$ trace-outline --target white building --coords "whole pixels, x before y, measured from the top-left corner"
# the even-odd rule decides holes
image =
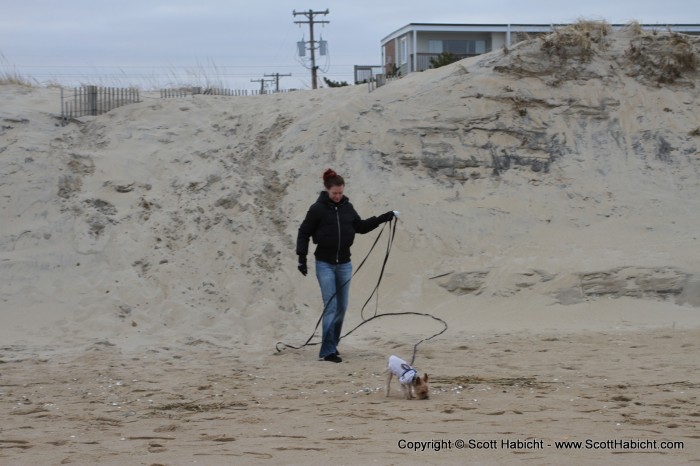
[[[503,48],[529,37],[552,32],[555,28],[568,26],[565,24],[445,24],[411,23],[384,37],[381,41],[383,72],[389,76],[399,73],[404,76],[412,72],[424,70],[430,68],[430,59],[438,56],[444,52],[449,52],[461,59]],[[669,30],[680,33],[696,35],[700,35],[700,24],[683,24],[657,25],[641,24],[643,30]],[[610,25],[614,30],[628,25]]]

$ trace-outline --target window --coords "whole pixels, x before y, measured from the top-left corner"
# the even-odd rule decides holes
[[[408,62],[408,58],[407,41],[406,37],[402,37],[399,41],[399,64],[405,64]]]
[[[428,52],[430,53],[439,54],[443,52],[443,41],[439,40],[429,40],[428,43]]]
[[[443,45],[444,51],[458,55],[462,55],[467,54],[467,42],[469,41],[463,40],[444,40]]]
[[[442,41],[443,51],[452,53],[458,55],[472,55],[481,54],[486,52],[486,41],[482,40],[446,40]],[[434,53],[431,48],[430,52]]]

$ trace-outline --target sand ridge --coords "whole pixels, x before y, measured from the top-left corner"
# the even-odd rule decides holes
[[[328,457],[342,463],[378,462],[382,464],[560,462],[684,464],[698,458],[697,332],[700,325],[700,262],[698,258],[700,145],[696,38],[627,29],[616,33],[587,24],[392,82],[370,93],[365,86],[250,97],[199,96],[168,100],[143,91],[143,102],[63,124],[57,116],[60,89],[1,85],[0,132],[0,401],[0,458],[9,464],[137,464],[326,463]],[[410,359],[414,343],[440,330],[440,324],[421,316],[377,319],[341,342],[344,364],[331,365],[316,361],[317,347],[276,352],[276,341],[298,345],[310,336],[321,309],[316,278],[297,273],[294,246],[298,225],[321,188],[321,172],[330,166],[346,177],[346,193],[363,218],[396,209],[402,213],[379,293],[363,316],[359,310],[378,280],[387,234],[354,280],[347,330],[374,313],[408,312],[433,314],[449,324],[446,333],[420,345],[415,365],[433,377],[433,394],[427,403],[384,398],[379,389],[386,358],[392,353]],[[425,442],[432,439],[529,440],[642,439],[683,442],[683,448],[645,450],[492,448],[414,452],[398,447],[398,441]],[[352,260],[362,260],[379,232],[357,237]]]

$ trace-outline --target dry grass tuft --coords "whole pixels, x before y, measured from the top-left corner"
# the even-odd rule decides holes
[[[25,77],[18,73],[14,67],[8,63],[4,55],[0,52],[0,85],[17,85],[29,87],[33,86],[35,84],[32,79]]]
[[[643,34],[630,42],[630,46],[625,53],[625,57],[633,69],[630,75],[638,76],[659,84],[668,83],[674,83],[683,77],[693,74],[697,71],[700,62],[698,41],[686,35],[671,32],[666,34]]]
[[[604,47],[607,45],[605,40],[612,30],[610,25],[604,21],[597,21],[579,20],[577,23],[554,31],[554,32],[543,37],[541,49],[551,57],[555,57],[563,61],[571,59],[586,62],[590,60],[595,53],[596,47]]]
[[[642,35],[644,32],[642,28],[640,23],[637,21],[633,21],[629,23],[622,30],[630,32],[632,36],[638,37]]]

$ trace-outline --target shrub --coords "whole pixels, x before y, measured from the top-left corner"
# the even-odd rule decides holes
[[[430,68],[435,69],[440,67],[445,66],[460,60],[460,58],[450,52],[443,52],[436,57],[431,57],[429,61],[430,65]]]

